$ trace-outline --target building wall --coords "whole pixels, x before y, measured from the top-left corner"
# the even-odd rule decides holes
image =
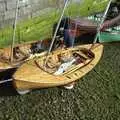
[[[19,6],[18,19],[19,21],[22,20],[30,18],[37,16],[41,15],[39,14],[44,14],[54,8],[58,8],[58,9],[63,7],[64,3],[64,0],[19,0]],[[0,28],[2,28],[7,25],[12,25],[14,23],[15,15],[16,6],[17,0],[0,0]]]

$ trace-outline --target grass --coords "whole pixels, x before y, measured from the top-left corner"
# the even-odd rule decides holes
[[[55,87],[53,88],[36,90],[27,94],[23,96],[16,95],[14,90],[11,92],[9,83],[4,85],[4,89],[3,90],[1,85],[1,87],[0,96],[1,94],[0,101],[0,120],[55,120],[119,120],[120,116],[120,61],[120,48],[120,44],[112,44],[110,45],[105,45],[103,57],[102,58],[98,65],[89,73],[80,80],[77,83],[74,89],[70,90],[69,91],[61,88]]]

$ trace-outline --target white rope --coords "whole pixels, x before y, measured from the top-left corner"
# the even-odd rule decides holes
[[[16,28],[17,20],[18,14],[19,0],[17,0],[16,6],[15,17],[14,25],[13,28],[14,26],[13,31],[13,35],[11,49],[11,59],[10,57],[11,64],[13,61],[13,52],[15,40]]]
[[[0,81],[0,85],[1,84],[8,82],[13,81],[13,79],[6,79],[8,80],[4,80]]]

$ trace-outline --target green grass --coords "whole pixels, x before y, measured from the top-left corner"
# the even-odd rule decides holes
[[[37,17],[27,20],[21,21],[23,22],[18,23],[16,33],[16,38],[15,42],[18,43],[20,43],[30,41],[43,39],[47,37],[51,37],[52,31],[52,29],[53,23],[57,21],[60,16],[61,11],[57,11],[55,10],[43,15],[41,15]],[[69,5],[69,6],[66,11],[65,15],[68,16],[68,15],[73,17],[80,16],[87,16],[91,14],[93,14],[97,12],[103,11],[105,7],[107,2],[101,2],[97,4],[93,4],[93,0],[87,0],[83,2],[81,3],[83,4],[73,4]],[[11,44],[12,39],[13,31],[12,27],[6,27],[8,28],[1,29],[0,32],[0,48],[3,47],[5,47]]]
[[[5,85],[5,89],[2,89],[2,85],[1,84],[0,96],[1,94],[0,103],[0,120],[54,120],[119,120],[120,116],[120,61],[120,44],[113,44],[109,45],[105,45],[103,57],[102,58],[98,65],[88,74],[78,81],[74,89],[70,90],[66,90],[61,88],[56,87],[47,89],[42,89],[36,90],[27,94],[23,96],[16,95],[14,96],[8,96],[8,94],[13,94],[10,89],[9,85]]]
[[[30,20],[25,21],[18,24],[16,32],[16,41],[14,42],[26,42],[28,41],[41,39],[47,37],[49,37],[51,34],[52,23],[56,21],[57,17],[56,19],[54,14],[54,13],[50,14],[45,15],[47,16],[42,16],[35,18],[34,18]],[[0,32],[0,39],[1,37],[0,41],[1,45],[0,43],[0,47],[9,45],[10,44],[12,40],[12,36],[13,32],[12,28],[6,28],[1,31]],[[55,18],[54,20],[51,19]]]

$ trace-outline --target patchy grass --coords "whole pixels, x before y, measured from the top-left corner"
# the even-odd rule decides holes
[[[5,89],[10,88],[9,84],[6,84],[4,89],[1,89],[0,94],[1,94],[0,101],[0,119],[3,120],[57,120],[119,120],[120,116],[120,61],[120,44],[113,44],[109,45],[105,45],[104,53],[102,58],[98,65],[88,74],[81,79],[76,85],[74,89],[69,91],[58,87],[53,88],[36,90],[26,95],[22,96],[17,95],[15,96],[3,96],[6,94],[12,94],[14,93],[10,91],[10,89],[7,90]]]

